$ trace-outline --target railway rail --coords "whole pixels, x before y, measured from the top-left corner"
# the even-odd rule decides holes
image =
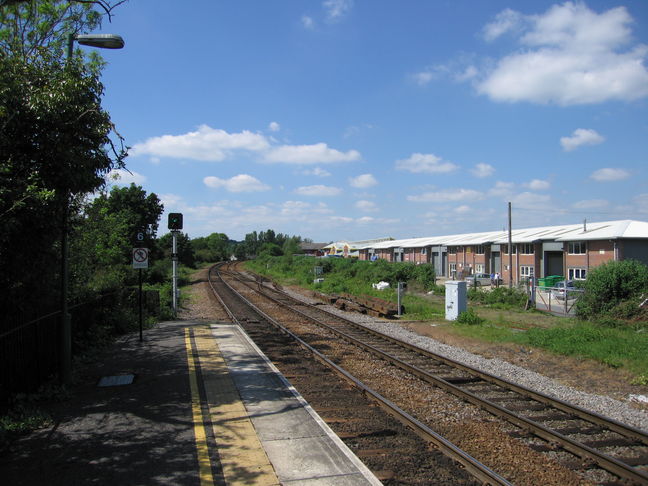
[[[593,466],[606,470],[623,482],[648,485],[648,436],[645,432],[540,393],[536,392],[383,334],[324,310],[321,306],[308,304],[294,299],[284,292],[257,279],[244,278],[233,272],[228,274],[229,278],[234,278],[249,288],[261,293],[275,305],[287,308],[350,343],[414,375],[423,380],[508,421],[518,428],[517,436],[522,437],[532,434],[542,439],[543,443],[534,445],[539,451],[547,451],[561,449],[577,456]]]
[[[212,272],[209,282],[214,294],[232,321],[241,324],[255,341],[260,338],[265,344],[266,351],[273,348],[284,336],[295,342],[319,363],[325,366],[351,386],[344,386],[332,384],[330,376],[323,376],[324,385],[316,383],[323,374],[321,370],[304,370],[305,360],[296,358],[282,346],[278,357],[273,358],[283,364],[298,364],[296,369],[282,369],[291,382],[300,381],[298,388],[330,425],[351,424],[351,430],[336,430],[342,439],[352,440],[356,452],[372,469],[382,481],[409,484],[470,484],[511,485],[508,481],[469,455],[363,383],[266,314]],[[397,424],[385,424],[384,411]],[[418,438],[413,441],[407,435],[422,438],[425,442],[421,445]],[[348,389],[354,390],[349,396],[344,396]],[[425,447],[425,443],[432,443],[434,448]],[[407,476],[408,472],[414,473],[413,477]]]

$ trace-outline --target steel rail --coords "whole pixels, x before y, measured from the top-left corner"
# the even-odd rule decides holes
[[[513,486],[511,483],[430,428],[372,389],[335,363],[257,307],[224,280],[221,278],[222,282],[226,285],[233,294],[268,322],[295,341],[317,359],[371,398],[383,409],[399,421],[410,428],[426,441],[434,443],[444,454],[460,463],[476,478],[485,484],[507,486]]]
[[[291,308],[286,303],[264,293],[265,297],[335,333],[344,339],[382,358],[430,383],[440,387],[455,395],[506,419],[525,430],[531,431],[541,438],[550,442],[559,444],[566,450],[580,457],[590,459],[598,465],[621,478],[648,484],[648,474],[641,471],[617,459],[570,438],[558,432],[520,415],[449,382],[362,341],[298,309]],[[357,329],[437,360],[468,373],[477,375],[484,380],[509,389],[592,423],[604,426],[631,439],[648,444],[648,436],[639,430],[608,418],[543,394],[512,383],[485,372],[480,371],[452,360],[370,329],[307,303],[307,306],[329,315]],[[294,301],[295,299],[284,293],[274,289],[284,297]],[[238,279],[244,284],[251,288],[248,283]],[[303,302],[297,301],[300,306],[305,306]]]

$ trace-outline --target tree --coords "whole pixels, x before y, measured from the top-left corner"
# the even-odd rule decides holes
[[[44,55],[60,59],[65,55],[67,34],[87,33],[99,27],[104,16],[111,18],[113,9],[124,3],[125,0],[114,2],[99,0],[79,0],[75,1],[59,0],[0,0],[0,50],[4,55],[19,58],[28,63]],[[90,51],[89,56],[96,61],[101,59],[96,52]]]
[[[180,263],[189,267],[195,267],[196,257],[195,258],[194,248],[191,241],[187,233],[178,232],[176,236],[176,246],[179,264]],[[172,233],[167,233],[159,239],[159,246],[163,253],[165,258],[171,261],[172,251]]]
[[[639,296],[643,293],[648,293],[648,266],[636,260],[625,260],[621,261],[611,261],[597,267],[590,271],[584,284],[585,292],[576,304],[577,312],[580,317],[589,318],[595,318],[607,315],[611,317],[632,317],[620,315],[618,307],[624,302]],[[631,304],[630,308],[637,311],[641,310],[637,302]]]
[[[155,238],[159,220],[163,211],[163,206],[155,193],[148,194],[139,186],[132,184],[128,187],[114,187],[110,193],[103,193],[87,204],[82,216],[77,219],[75,236],[72,240],[71,274],[78,294],[85,287],[95,290],[105,290],[123,285],[126,280],[132,277],[130,270],[132,249],[136,244],[151,250],[151,260],[162,257],[162,251],[154,251],[158,245]],[[145,240],[139,243],[134,240],[136,231],[146,229]]]
[[[104,185],[104,175],[114,168],[122,167],[126,152],[120,149],[114,150],[110,136],[112,125],[108,113],[102,109],[100,104],[103,88],[96,75],[79,63],[72,63],[66,67],[55,61],[41,59],[30,64],[12,57],[0,57],[0,213],[2,220],[0,231],[0,264],[3,268],[0,285],[9,290],[2,295],[15,305],[34,307],[25,300],[25,296],[39,291],[43,277],[54,277],[57,267],[57,248],[68,209],[73,214],[81,197]],[[35,269],[47,269],[44,275],[38,271],[30,272],[25,266],[26,262]],[[51,299],[40,297],[49,306],[57,297],[50,292]],[[45,287],[52,288],[50,278]]]

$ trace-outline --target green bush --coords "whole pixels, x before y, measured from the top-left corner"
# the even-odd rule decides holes
[[[632,318],[640,314],[642,310],[639,306],[639,298],[642,293],[648,293],[648,266],[640,262],[632,260],[608,262],[590,271],[585,282],[585,292],[576,304],[577,315],[582,318],[589,319],[606,316],[617,318]],[[636,300],[636,304],[624,304],[624,302]],[[616,314],[621,311],[622,315]]]
[[[488,291],[471,288],[468,291],[468,296],[469,300],[496,307],[514,307],[525,308],[528,296],[523,292],[514,288],[503,287],[499,287]]]
[[[461,324],[470,325],[482,325],[487,321],[479,316],[478,316],[472,308],[468,308],[468,310],[460,313],[458,317],[456,322]]]

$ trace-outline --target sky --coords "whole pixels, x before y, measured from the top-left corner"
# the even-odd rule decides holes
[[[648,221],[648,2],[642,0],[557,2],[538,0],[236,0],[132,0],[116,9],[111,22],[105,21],[100,32],[120,34],[125,39],[125,49],[100,52],[108,63],[101,77],[105,87],[104,105],[130,149],[126,172],[111,174],[110,184],[126,185],[132,182],[157,195],[166,207],[159,233],[165,233],[168,212],[184,213],[184,231],[192,238],[218,232],[240,241],[248,232],[269,230],[321,242],[362,240],[382,237],[405,238],[500,230],[508,227],[508,202],[512,202],[512,228],[627,219]]]

